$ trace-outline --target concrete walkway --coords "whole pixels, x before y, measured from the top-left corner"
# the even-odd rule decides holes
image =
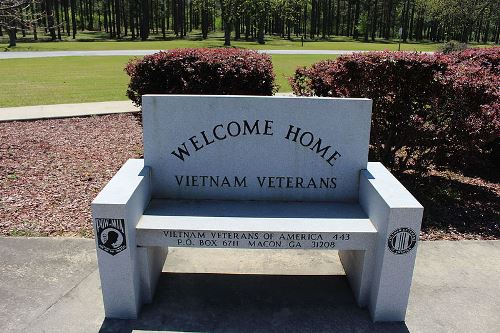
[[[0,108],[0,122],[5,121],[28,120],[32,120],[54,118],[62,118],[97,115],[120,113],[136,112],[140,109],[133,105],[131,101],[112,101],[110,102],[96,102],[86,103],[64,104],[29,106],[16,107]],[[276,96],[295,96],[291,93],[277,93]]]
[[[22,52],[12,51],[14,52],[0,52],[0,59],[34,58],[55,57],[78,56],[142,56],[156,53],[161,50],[102,50],[100,51],[44,51]],[[357,52],[367,52],[369,51],[337,50],[255,50],[261,53],[272,54],[301,55],[300,54],[332,55],[338,55],[351,54]]]
[[[372,323],[367,311],[357,308],[335,251],[188,249],[171,249],[159,285],[153,304],[144,307],[139,320],[110,320],[104,318],[102,301],[93,240],[68,238],[0,238],[0,332],[143,332],[147,331],[192,332],[410,332],[497,332],[500,325],[500,264],[500,241],[422,242],[419,246],[406,323]]]
[[[118,113],[137,112],[139,109],[133,105],[130,101],[113,101],[111,102],[98,102],[88,103],[66,104],[28,106],[18,107],[0,108],[0,121],[27,120],[54,118],[59,118],[96,115]]]

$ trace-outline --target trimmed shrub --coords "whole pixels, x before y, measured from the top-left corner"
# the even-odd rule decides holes
[[[295,94],[337,97],[365,97],[373,100],[370,159],[381,161],[393,170],[404,167],[415,160],[416,155],[426,151],[433,141],[432,110],[433,99],[437,97],[441,88],[440,83],[434,80],[437,73],[444,73],[447,67],[446,59],[433,56],[402,52],[373,52],[340,57],[335,60],[324,61],[314,64],[309,68],[298,68],[291,82]],[[429,163],[420,158],[419,164]]]
[[[445,43],[441,46],[439,47],[439,51],[444,54],[448,54],[454,52],[466,50],[469,46],[467,44],[452,40]]]
[[[483,68],[481,69],[491,72],[495,74],[500,75],[500,47],[489,47],[487,48],[473,48],[460,52],[456,52],[449,54],[449,59],[450,63],[457,65],[461,65],[464,67],[470,66]]]
[[[484,57],[476,57],[461,61],[452,58],[448,71],[438,79],[443,86],[440,98],[436,100],[435,106],[440,126],[436,128],[436,136],[441,138],[441,148],[436,151],[435,161],[441,164],[464,166],[479,165],[486,155],[499,159],[500,137],[500,76],[498,72],[498,65],[492,67],[492,62]],[[500,48],[497,48],[497,65],[500,54]],[[465,55],[459,54],[460,58]]]
[[[142,94],[194,94],[273,95],[276,89],[274,72],[270,56],[249,50],[235,49],[176,49],[174,50],[164,51],[138,59],[130,61],[125,68],[126,73],[130,76],[130,82],[127,91],[128,96],[136,105],[140,106]]]
[[[383,52],[356,54],[314,64],[308,68],[298,68],[290,80],[294,91],[297,95],[343,97],[365,97],[373,100],[373,105],[370,158],[380,161],[394,170],[411,168],[417,171],[424,171],[432,164],[444,165],[457,163],[464,164],[483,153],[493,150],[499,136],[499,95],[498,56],[500,48],[486,50],[469,50],[448,55],[439,54],[433,55],[399,52]]]

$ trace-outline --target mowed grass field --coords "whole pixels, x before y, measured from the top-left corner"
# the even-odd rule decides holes
[[[29,38],[19,41],[16,47],[8,48],[8,42],[6,38],[0,39],[0,50],[12,52],[19,51],[54,51],[97,50],[155,50],[180,48],[223,47],[224,41],[221,33],[211,34],[208,39],[203,40],[195,34],[185,39],[177,39],[170,35],[166,40],[133,41],[129,39],[117,40],[107,40],[103,34],[94,33],[78,34],[76,40],[66,39],[58,42],[42,41],[34,42]],[[398,50],[398,40],[377,40],[373,42],[365,42],[346,37],[333,37],[327,40],[307,40],[302,43],[300,38],[285,39],[278,37],[268,37],[265,44],[261,45],[254,41],[231,41],[231,47],[254,49],[319,50],[389,50],[393,51]],[[435,51],[443,44],[430,42],[410,42],[401,44],[401,50],[410,51]]]
[[[126,56],[89,57],[66,57],[19,59],[10,59],[0,60],[0,107],[6,107],[53,104],[94,102],[103,101],[126,100],[126,91],[129,78],[124,71],[125,64],[134,57]],[[277,81],[280,86],[279,92],[290,92],[291,88],[286,78],[293,75],[295,69],[300,66],[306,66],[323,59],[331,59],[337,57],[330,55],[273,55],[272,59]]]

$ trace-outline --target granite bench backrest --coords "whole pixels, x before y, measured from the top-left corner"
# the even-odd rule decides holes
[[[305,98],[287,97],[164,95],[144,95],[143,100],[144,151],[144,163],[152,169],[152,198],[183,199],[320,201],[353,202],[358,201],[359,174],[367,165],[372,102],[367,99]]]

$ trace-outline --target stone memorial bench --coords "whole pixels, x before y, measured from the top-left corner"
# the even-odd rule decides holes
[[[148,95],[143,97],[144,159],[130,159],[123,166],[93,201],[92,208],[99,267],[106,318],[137,318],[142,304],[151,302],[169,247],[272,249],[337,249],[358,306],[368,307],[374,321],[403,321],[405,317],[423,209],[413,196],[380,164],[367,161],[372,101],[365,99],[224,96]]]

